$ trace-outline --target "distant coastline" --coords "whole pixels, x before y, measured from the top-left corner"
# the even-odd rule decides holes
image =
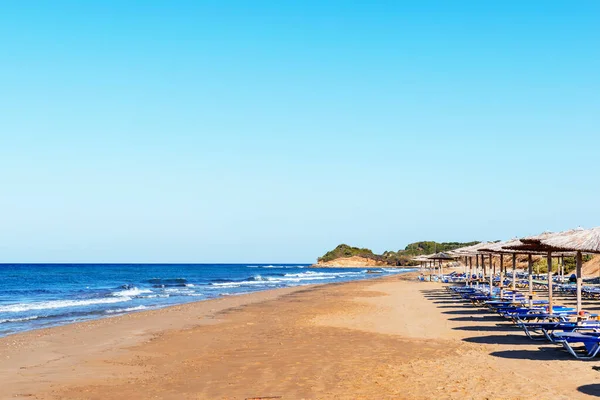
[[[381,254],[374,253],[371,249],[355,247],[345,244],[341,244],[326,253],[317,259],[317,263],[311,266],[314,268],[350,268],[373,267],[399,267],[416,266],[419,264],[412,259],[416,256],[431,254],[438,252],[450,250],[478,243],[477,241],[468,242],[464,243],[460,242],[445,242],[439,243],[432,241],[422,241],[408,244],[404,249],[396,251],[386,251]]]

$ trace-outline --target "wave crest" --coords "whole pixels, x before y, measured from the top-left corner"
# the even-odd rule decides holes
[[[56,300],[33,303],[20,303],[0,306],[0,312],[21,312],[33,310],[39,310],[72,307],[78,307],[99,304],[107,304],[131,301],[132,297],[121,296],[123,297],[117,297],[101,298],[85,300]]]

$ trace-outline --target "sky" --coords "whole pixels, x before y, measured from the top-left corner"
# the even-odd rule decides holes
[[[600,169],[600,2],[594,1],[246,1],[6,1],[0,7],[0,262],[311,262],[340,242],[381,251],[399,249],[419,240],[453,241],[498,240],[572,228],[600,226],[598,173]]]

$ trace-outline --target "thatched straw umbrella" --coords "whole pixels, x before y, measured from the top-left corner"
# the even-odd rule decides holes
[[[434,261],[435,262],[436,260],[439,261],[440,275],[441,278],[443,275],[443,267],[442,262],[445,261],[450,261],[455,259],[455,257],[449,254],[442,252],[440,252],[435,254],[428,256],[429,259]]]
[[[548,235],[538,240],[534,239],[529,239],[522,241],[526,244],[536,243],[541,246],[545,246],[552,249],[560,251],[572,251],[576,252],[576,274],[577,280],[576,284],[577,302],[577,311],[581,312],[581,294],[582,278],[581,274],[582,266],[582,253],[591,253],[600,254],[600,227],[595,228],[587,229],[578,228],[574,230],[566,231]]]
[[[474,255],[476,259],[475,272],[479,277],[480,255],[483,263],[483,253],[479,253],[479,249],[486,246],[490,244],[489,242],[482,242],[477,244],[453,250],[450,253],[455,256],[463,256],[469,259],[469,278],[467,282],[468,285],[471,285],[472,270],[473,264],[472,259]]]
[[[516,291],[516,258],[518,254],[528,254],[528,283],[529,305],[532,306],[533,294],[533,263],[532,254],[544,254],[540,252],[527,251],[511,250],[510,247],[522,245],[521,241],[517,239],[497,243],[483,250],[512,255],[513,263],[512,286],[512,290]]]
[[[553,305],[552,286],[552,253],[562,253],[575,252],[577,266],[576,271],[577,281],[576,285],[577,301],[577,311],[581,312],[581,286],[582,280],[581,276],[582,258],[582,253],[600,253],[600,227],[586,230],[581,228],[555,233],[546,232],[540,235],[520,239],[520,244],[508,246],[504,248],[529,252],[544,252],[547,256],[548,274],[549,311],[551,314]]]
[[[504,267],[503,268],[504,254],[512,255],[513,266],[512,271],[512,288],[513,292],[516,290],[516,260],[517,252],[513,250],[506,249],[502,246],[513,244],[519,240],[513,239],[514,240],[491,243],[486,246],[482,246],[479,250],[480,252],[485,253],[498,254],[500,257],[500,297],[503,298],[503,276],[502,272]],[[513,300],[515,299],[515,295],[513,294]]]
[[[430,268],[431,266],[432,260],[431,260],[425,255],[422,255],[414,257],[413,256],[412,260],[421,263],[421,268]],[[432,276],[431,272],[431,268],[429,276],[431,281],[431,276]]]
[[[532,306],[533,292],[533,269],[532,254],[543,255],[544,252],[529,250],[516,250],[512,248],[524,245],[522,241],[518,239],[512,239],[512,240],[501,242],[497,242],[485,247],[481,248],[480,251],[486,253],[488,252],[500,255],[500,263],[503,264],[503,255],[507,255],[512,256],[512,290],[516,292],[516,270],[517,254],[528,254],[528,273],[529,277],[528,281],[529,293],[529,305]],[[571,255],[567,253],[561,253],[560,256]],[[501,287],[501,298],[502,296],[502,285]],[[513,294],[513,301],[515,297]]]
[[[413,257],[412,260],[415,261],[419,262],[421,264],[421,268],[425,268],[424,267],[429,260],[424,256],[415,256],[417,257]]]

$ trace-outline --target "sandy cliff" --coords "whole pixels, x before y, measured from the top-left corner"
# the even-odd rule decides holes
[[[600,256],[593,256],[593,258],[589,261],[583,264],[582,273],[583,277],[598,277],[600,274]]]
[[[386,263],[381,261],[377,261],[369,258],[357,256],[350,257],[345,257],[325,262],[320,261],[312,267],[319,267],[323,268],[330,267],[346,267],[350,268],[359,267],[371,267],[390,266]]]

